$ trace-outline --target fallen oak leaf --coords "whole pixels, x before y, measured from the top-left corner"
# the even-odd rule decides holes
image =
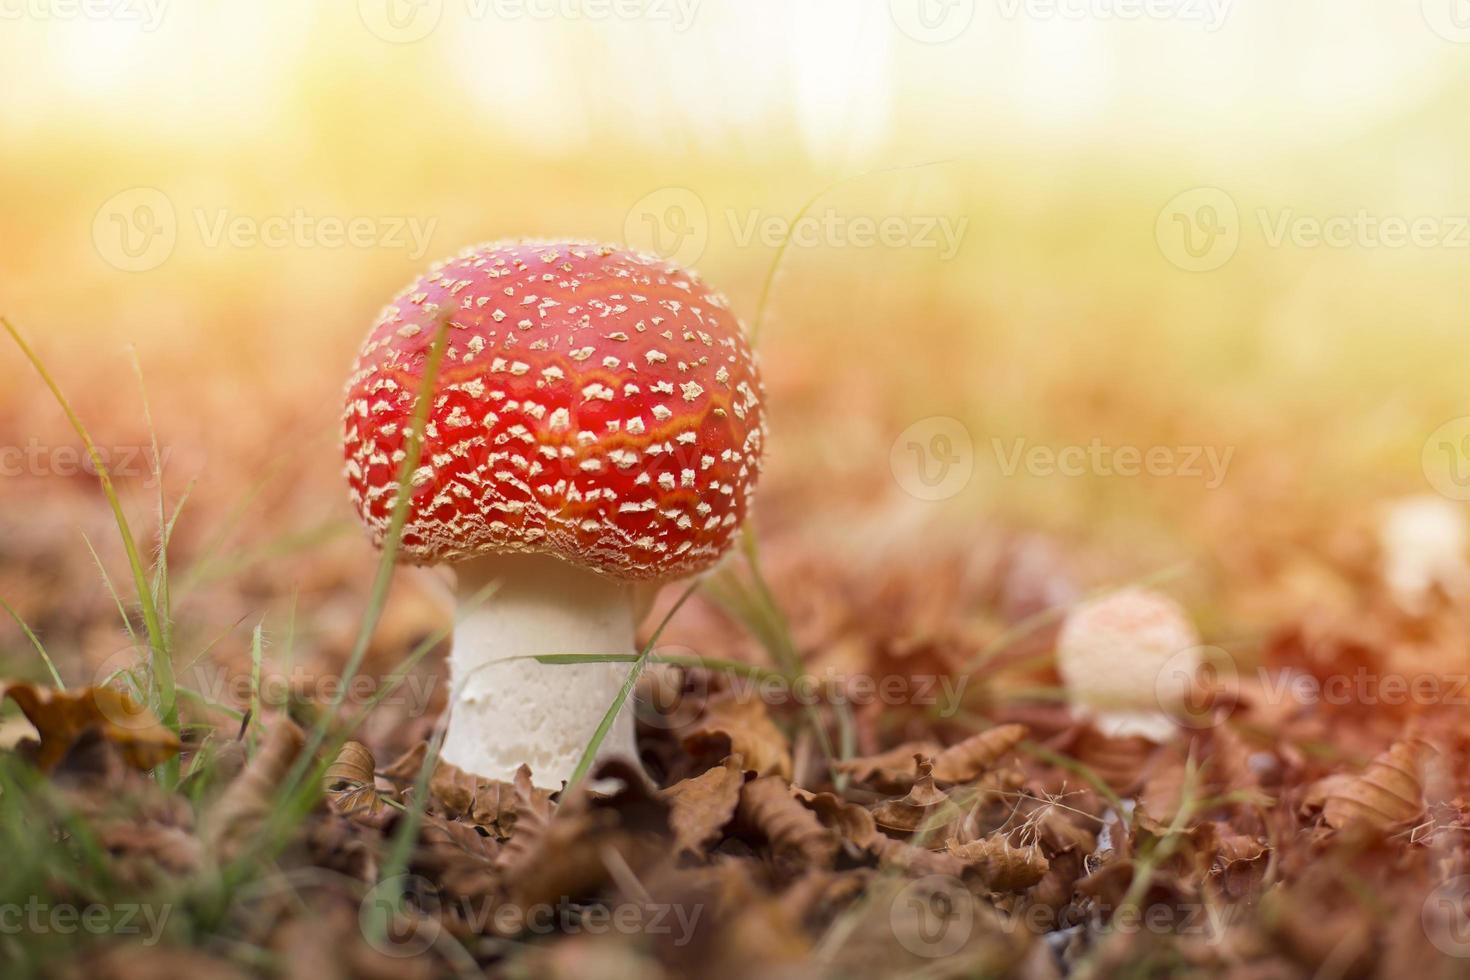
[[[324,793],[332,809],[342,815],[370,819],[379,816],[385,805],[377,790],[375,780],[375,760],[371,751],[362,743],[350,740],[345,742],[334,761],[328,768],[323,778]]]
[[[880,868],[895,870],[915,876],[944,875],[956,879],[962,879],[965,867],[961,861],[944,850],[931,850],[915,846],[880,834],[876,836],[870,848],[876,857]]]
[[[467,821],[486,830],[499,840],[509,840],[515,829],[521,790],[512,783],[484,778],[464,771],[441,759],[437,763],[430,779],[430,796],[446,816]],[[549,803],[551,791],[532,786],[524,791],[540,801]]]
[[[697,776],[685,779],[661,791],[659,795],[670,805],[669,820],[678,850],[682,854],[699,855],[718,840],[734,816],[745,780],[739,757],[729,757],[722,765],[711,768]]]
[[[232,859],[264,821],[276,804],[275,793],[305,744],[305,734],[294,722],[282,716],[270,729],[262,746],[205,814],[203,837],[207,846],[226,860]]]
[[[770,718],[763,703],[756,699],[733,697],[706,704],[704,714],[691,725],[691,730],[681,739],[687,752],[695,756],[713,753],[721,757],[740,755],[747,768],[761,775],[775,774],[791,779],[793,764],[789,740]]]
[[[23,682],[0,682],[0,700],[8,698],[14,701],[36,730],[40,740],[31,759],[42,771],[50,771],[65,757],[68,750],[88,730],[97,729],[106,740],[120,747],[125,762],[137,769],[148,770],[175,756],[181,750],[178,735],[165,727],[147,707],[139,704],[124,692],[107,687],[91,687],[66,691]]]
[[[933,775],[936,781],[947,783],[960,783],[972,781],[987,773],[1000,759],[1015,748],[1029,733],[1025,725],[1011,723],[999,726],[973,736],[943,750],[933,758]]]
[[[626,866],[635,875],[668,858],[669,804],[653,795],[641,771],[626,760],[615,758],[602,763],[566,795],[553,813],[535,794],[525,767],[517,773],[517,824],[513,836],[502,849],[495,865],[504,877],[505,893],[522,908],[561,900],[574,901],[593,897],[613,881],[613,868]],[[594,787],[616,784],[618,789],[606,794]]]
[[[779,776],[762,776],[742,786],[736,819],[741,827],[764,839],[778,858],[817,867],[830,867],[838,849],[838,838],[794,795],[789,784]]]
[[[919,775],[913,761],[917,755],[932,758],[940,752],[942,748],[936,742],[920,742],[907,742],[887,751],[873,755],[836,761],[833,765],[837,772],[851,776],[857,782],[885,793],[907,793]]]
[[[963,815],[946,793],[935,785],[931,762],[917,756],[918,777],[906,796],[884,802],[873,809],[872,813],[877,826],[891,836],[907,837],[911,835],[920,835],[922,839],[914,843],[922,844],[924,839],[935,836],[942,840],[951,835],[954,823]]]
[[[862,850],[870,849],[880,835],[872,813],[860,805],[848,802],[831,792],[813,793],[794,787],[795,796],[817,815],[822,824],[836,832],[843,840]]]
[[[1422,769],[1436,751],[1428,743],[1417,740],[1399,741],[1372,760],[1361,775],[1348,781],[1337,781],[1326,798],[1323,813],[1326,823],[1335,830],[1357,824],[1385,830],[1404,825],[1418,817],[1424,810]]]
[[[1050,868],[1050,863],[1038,847],[1017,847],[1010,844],[1003,835],[997,834],[963,844],[953,837],[947,841],[946,850],[962,862],[967,870],[975,874],[988,889],[998,892],[1020,892],[1040,882]]]
[[[554,809],[549,797],[533,786],[530,768],[523,763],[517,770],[513,778],[515,830],[508,843],[502,851],[497,863],[503,868],[514,868],[530,863],[554,815]]]

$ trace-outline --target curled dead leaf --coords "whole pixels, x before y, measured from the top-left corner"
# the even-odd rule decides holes
[[[836,836],[821,823],[816,814],[795,797],[790,786],[779,776],[765,776],[753,780],[742,788],[737,813],[738,823],[766,840],[777,856],[816,867],[830,867],[839,845]]]
[[[95,729],[108,741],[119,747],[126,762],[139,770],[151,769],[177,754],[181,748],[177,734],[167,729],[148,708],[139,704],[124,692],[106,686],[64,690],[19,682],[0,682],[0,698],[14,700],[39,735],[39,745],[34,751],[33,760],[39,769],[50,771],[63,759],[70,748],[85,732]]]
[[[349,740],[343,746],[323,777],[323,789],[329,804],[335,812],[348,816],[373,817],[380,813],[385,805],[378,792],[375,783],[375,760],[371,751],[362,743]]]
[[[430,779],[430,796],[445,815],[457,819],[463,819],[490,832],[495,838],[502,841],[510,839],[516,826],[518,797],[516,785],[498,780],[486,779],[464,771],[440,759]],[[551,791],[532,786],[527,792],[542,803],[549,803]]]
[[[704,713],[683,738],[685,749],[695,755],[713,752],[722,758],[737,754],[744,760],[745,766],[761,775],[779,774],[790,780],[793,766],[789,740],[771,720],[763,703],[759,699],[732,697],[707,704]]]
[[[933,775],[938,782],[955,783],[968,782],[983,775],[1027,736],[1028,732],[1023,724],[1005,724],[982,732],[940,752],[933,760]]]
[[[833,830],[845,841],[860,849],[870,849],[879,835],[873,814],[860,805],[847,802],[835,794],[826,792],[814,794],[795,787],[794,793],[801,802],[815,813],[823,825]]]
[[[276,791],[304,746],[305,736],[301,729],[287,718],[280,718],[271,727],[261,747],[205,814],[203,835],[206,845],[227,861],[238,855],[277,803],[275,797]]]
[[[837,771],[851,776],[855,781],[884,793],[907,793],[919,774],[914,761],[916,756],[932,758],[941,751],[940,746],[932,742],[906,742],[892,749],[873,755],[837,761],[833,764]]]
[[[707,847],[716,842],[733,817],[740,800],[740,791],[745,781],[738,759],[732,757],[723,765],[712,768],[697,776],[686,779],[660,792],[660,796],[670,804],[670,822],[680,854],[702,854]]]
[[[1362,825],[1384,830],[1404,825],[1418,817],[1424,810],[1423,768],[1436,751],[1428,743],[1417,740],[1399,741],[1372,760],[1361,775],[1348,781],[1338,781],[1326,797],[1323,813],[1326,824],[1335,829],[1342,829],[1350,825]]]
[[[946,844],[947,852],[962,861],[967,870],[977,875],[987,888],[1000,892],[1015,892],[1027,889],[1041,881],[1051,866],[1039,847],[1017,847],[1010,844],[1003,835],[996,835],[962,844],[952,837]]]
[[[943,840],[952,834],[954,824],[963,814],[944,791],[937,788],[932,773],[932,765],[921,757],[917,762],[919,776],[906,796],[884,802],[873,809],[873,816],[878,827],[892,836],[920,835],[919,843],[929,840]]]

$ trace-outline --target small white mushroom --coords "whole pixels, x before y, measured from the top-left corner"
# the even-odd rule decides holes
[[[1119,737],[1140,735],[1156,742],[1166,741],[1178,730],[1174,720],[1201,659],[1200,638],[1186,611],[1170,597],[1143,588],[1128,588],[1081,604],[1068,615],[1057,642],[1057,665],[1075,709],[1105,734]]]
[[[1434,591],[1437,587],[1456,599],[1470,593],[1470,565],[1466,558],[1470,532],[1463,510],[1447,499],[1431,496],[1417,496],[1394,501],[1385,511],[1380,527],[1381,569],[1383,579],[1396,603],[1413,616],[1429,612]]]

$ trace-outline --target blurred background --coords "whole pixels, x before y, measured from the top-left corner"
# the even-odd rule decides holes
[[[375,560],[348,508],[336,439],[342,382],[377,309],[433,260],[487,238],[575,236],[627,243],[695,265],[758,330],[774,432],[757,520],[781,568],[842,555],[875,561],[1005,563],[985,614],[1013,618],[1087,587],[1187,562],[1201,614],[1219,636],[1266,622],[1286,602],[1332,595],[1380,501],[1408,493],[1470,494],[1463,296],[1470,226],[1464,107],[1470,94],[1470,5],[1460,0],[361,0],[354,3],[0,0],[0,311],[31,340],[111,461],[142,536],[156,525],[145,413],[129,346],[143,367],[171,505],[191,487],[176,536],[180,616],[222,656],[245,656],[250,623],[278,638],[293,608],[325,654],[349,644]],[[127,641],[87,546],[119,578],[117,535],[60,409],[8,338],[0,348],[0,592],[81,676]],[[432,586],[407,573],[381,643],[388,650],[445,615]],[[0,643],[14,672],[40,677],[22,633],[0,621]]]

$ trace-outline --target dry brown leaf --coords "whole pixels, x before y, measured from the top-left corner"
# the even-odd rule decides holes
[[[530,861],[552,819],[553,807],[548,795],[533,785],[529,767],[523,764],[516,771],[513,782],[514,796],[515,832],[501,853],[498,863],[503,867],[514,868]]]
[[[947,843],[947,851],[964,863],[966,869],[976,874],[986,887],[993,891],[1004,892],[1022,891],[1038,883],[1046,874],[1051,866],[1038,847],[1014,847],[1001,835],[996,835],[962,844],[952,837]]]
[[[965,868],[962,862],[944,850],[931,850],[915,846],[878,834],[870,847],[878,859],[880,867],[899,871],[916,876],[935,875],[944,875],[957,879],[962,878]]]
[[[476,825],[485,828],[499,840],[509,840],[515,828],[518,796],[515,785],[497,780],[486,779],[464,771],[440,759],[430,779],[430,795],[447,816],[467,820]],[[529,792],[543,802],[550,802],[551,791],[532,787]]]
[[[203,821],[205,843],[226,862],[236,856],[277,803],[275,794],[286,774],[304,746],[305,735],[293,721],[283,717],[275,721],[257,753],[208,810]]]
[[[397,786],[410,785],[415,782],[422,767],[428,748],[428,742],[420,741],[407,750],[382,770],[382,775]]]
[[[873,814],[860,805],[848,802],[836,795],[828,792],[813,794],[799,788],[793,788],[798,799],[816,814],[823,825],[835,831],[844,840],[861,849],[870,849],[879,835]]]
[[[681,854],[703,854],[706,848],[716,842],[733,817],[740,800],[740,792],[745,780],[738,759],[731,758],[723,765],[712,768],[699,775],[682,781],[660,792],[660,796],[670,804],[670,820],[677,848]]]
[[[933,774],[936,781],[948,783],[969,782],[986,773],[1002,757],[1015,748],[1028,734],[1026,726],[1018,724],[1006,724],[982,732],[940,752],[933,760]]]
[[[1435,751],[1427,742],[1409,740],[1396,743],[1371,761],[1362,774],[1349,782],[1337,784],[1326,798],[1323,814],[1327,824],[1336,830],[1356,824],[1384,830],[1404,825],[1418,817],[1424,809],[1422,768]]]
[[[517,820],[514,833],[502,850],[497,865],[504,875],[507,893],[521,906],[591,898],[610,882],[615,870],[631,871],[635,878],[646,868],[668,858],[669,805],[654,795],[641,771],[626,760],[612,758],[596,767],[559,805],[554,813],[535,794],[526,768],[516,774]],[[616,784],[618,788],[610,793],[593,788]]]
[[[1071,749],[1072,755],[1118,794],[1127,795],[1141,783],[1158,748],[1156,744],[1141,736],[1111,737],[1097,731],[1089,725],[1081,731]]]
[[[792,773],[792,758],[789,740],[771,720],[763,703],[755,698],[730,698],[708,704],[704,713],[683,738],[685,749],[695,755],[713,753],[723,757],[739,754],[747,767],[761,775],[781,775],[790,780]]]
[[[178,735],[164,727],[148,708],[137,703],[125,693],[108,687],[93,687],[63,690],[20,682],[0,682],[0,701],[7,697],[14,701],[34,727],[39,737],[39,746],[34,750],[33,761],[42,771],[50,771],[64,758],[69,748],[88,730],[96,729],[109,741],[119,746],[127,763],[140,770],[151,769],[176,755],[181,747]]]
[[[921,742],[907,742],[887,751],[873,755],[837,761],[834,765],[837,771],[851,776],[855,781],[885,793],[906,793],[912,786],[919,773],[914,761],[916,756],[933,757],[942,750],[937,742]]]
[[[370,819],[379,815],[385,806],[375,786],[375,760],[371,751],[360,742],[349,740],[343,746],[323,777],[323,789],[329,804],[339,814]]]
[[[441,818],[432,814],[424,814],[414,861],[415,873],[431,875],[450,894],[458,898],[477,899],[492,893],[498,886],[500,879],[497,864],[502,845],[492,837],[482,833],[470,824]]]
[[[763,776],[743,785],[737,810],[737,818],[741,826],[753,831],[767,842],[778,857],[803,863],[815,867],[830,867],[838,847],[837,837],[821,823],[817,816],[794,796],[788,782],[777,776]]]
[[[931,764],[922,758],[917,761],[919,775],[906,797],[886,801],[873,809],[873,815],[877,826],[890,835],[905,836],[921,833],[925,841],[932,840],[942,841],[952,834],[954,824],[963,814],[944,791],[937,788],[933,777]]]

